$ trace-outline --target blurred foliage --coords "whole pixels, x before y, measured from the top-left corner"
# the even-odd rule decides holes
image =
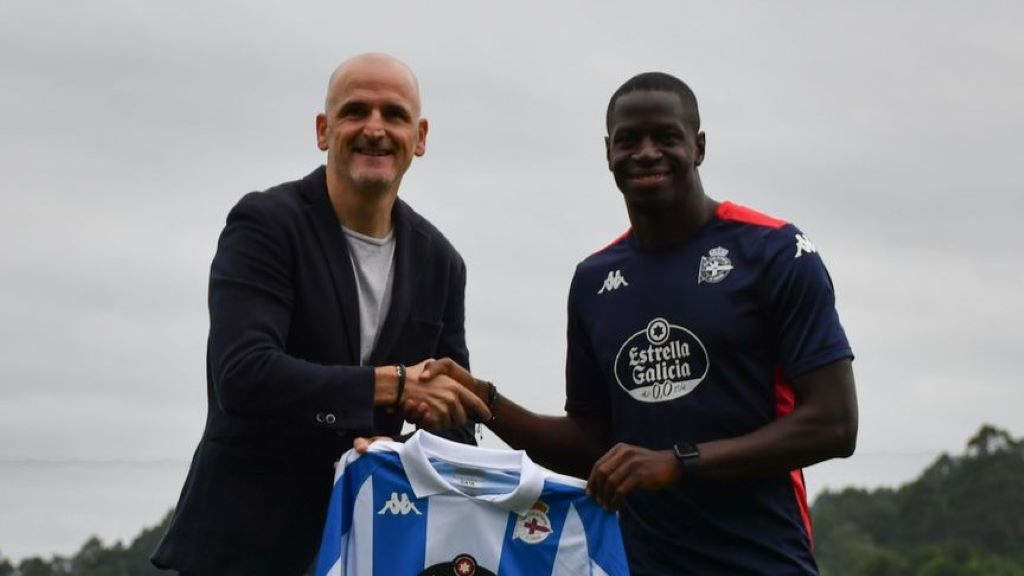
[[[107,548],[98,537],[89,538],[76,554],[70,557],[54,556],[48,561],[38,557],[25,558],[16,566],[0,556],[0,576],[168,576],[168,572],[157,570],[149,561],[149,557],[159,542],[170,522],[171,512],[168,512],[158,525],[144,529],[126,548],[120,541]]]
[[[824,576],[1024,576],[1024,440],[1012,438],[1007,432],[985,425],[967,443],[965,453],[959,456],[940,455],[917,479],[896,489],[885,488],[869,491],[853,488],[820,494],[813,506],[815,553]],[[26,558],[16,565],[0,556],[0,576],[166,576],[150,564],[149,557],[168,526],[171,516],[170,511],[158,525],[143,530],[126,548],[120,541],[108,547],[95,537],[86,541],[78,552],[69,558],[54,556],[48,561],[38,557]]]
[[[817,498],[812,508],[814,523],[815,551],[823,576],[899,575],[904,576],[1024,576],[1024,439],[1014,439],[1004,431],[985,424],[968,442],[965,452],[959,456],[941,455],[915,480],[895,490],[886,488],[869,491],[851,488],[835,493],[826,491]]]

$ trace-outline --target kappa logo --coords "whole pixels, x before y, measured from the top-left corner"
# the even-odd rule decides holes
[[[698,284],[705,283],[717,283],[723,280],[734,268],[727,255],[729,251],[720,246],[710,250],[707,256],[701,256],[698,278]]]
[[[795,234],[796,246],[796,252],[794,258],[799,258],[803,253],[816,253],[816,247],[802,234]]]
[[[392,492],[390,498],[376,514],[383,515],[387,513],[394,515],[406,515],[412,512],[418,515],[422,514],[416,507],[414,503],[410,501],[408,495],[404,492],[400,495],[396,492]]]
[[[600,294],[618,289],[622,286],[626,286],[630,285],[622,275],[621,270],[617,269],[616,270],[610,271],[602,286],[596,294]]]
[[[513,534],[513,540],[518,539],[529,544],[536,544],[546,539],[552,531],[551,522],[547,515],[550,506],[538,500],[529,510],[517,518]]]

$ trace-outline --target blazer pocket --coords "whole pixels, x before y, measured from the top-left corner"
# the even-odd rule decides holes
[[[412,362],[418,362],[429,357],[435,357],[437,353],[440,335],[444,325],[443,322],[427,319],[412,318],[409,323],[410,334],[406,341],[408,346],[407,350],[410,357],[415,358]]]

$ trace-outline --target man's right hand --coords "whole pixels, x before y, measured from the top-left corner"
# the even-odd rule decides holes
[[[443,358],[438,360],[433,359],[429,359],[422,363],[422,378],[433,378],[441,376],[446,376],[454,379],[479,397],[481,396],[480,386],[481,384],[470,372],[450,358]]]
[[[407,367],[405,388],[402,401],[405,417],[415,424],[428,430],[443,430],[462,425],[472,421],[487,421],[492,416],[485,403],[475,394],[450,376],[437,370],[425,371],[424,369],[432,360],[426,360],[414,366]]]

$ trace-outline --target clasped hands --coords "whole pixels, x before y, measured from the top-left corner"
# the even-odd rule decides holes
[[[478,382],[469,372],[450,359],[439,360],[429,359],[407,369],[406,392],[403,396],[403,408],[406,419],[428,429],[441,429],[471,421],[489,421],[491,416],[487,406],[478,396]],[[640,446],[620,443],[613,446],[592,465],[587,484],[587,493],[606,509],[618,509],[628,494],[637,489],[658,490],[679,482],[682,470],[672,450],[653,450]],[[353,446],[363,453],[376,438],[357,438]]]
[[[443,430],[464,425],[469,422],[478,422],[490,420],[491,414],[485,402],[446,372],[425,372],[425,367],[430,363],[434,363],[434,359],[428,359],[406,369],[406,379],[401,401],[402,412],[406,420],[430,431]]]

